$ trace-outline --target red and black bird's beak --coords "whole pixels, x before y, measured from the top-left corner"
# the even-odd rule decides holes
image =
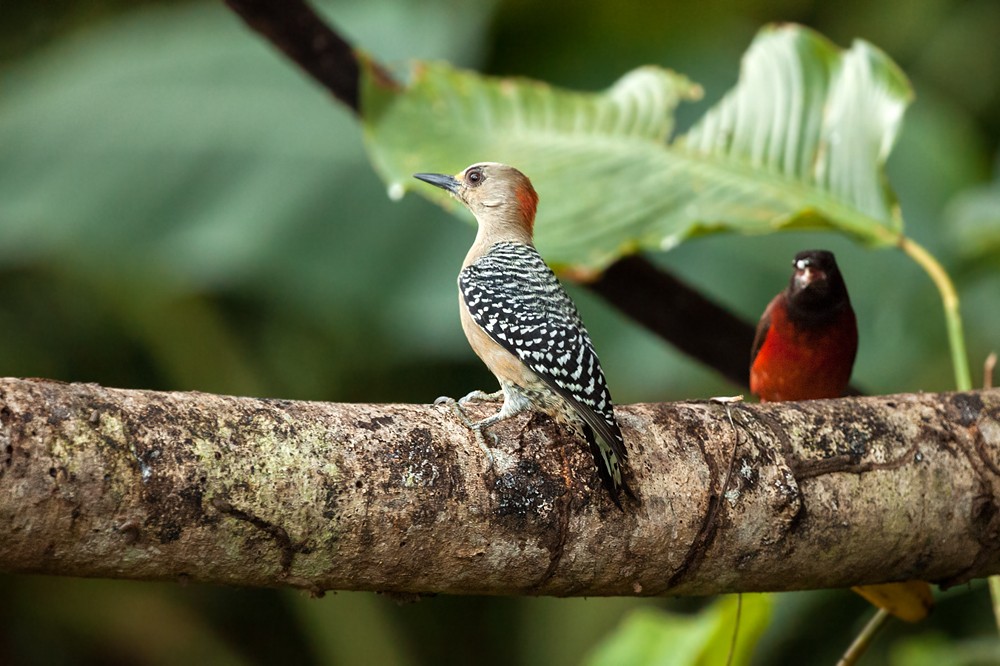
[[[454,176],[434,173],[416,173],[413,177],[443,189],[453,194],[457,194],[461,184]]]

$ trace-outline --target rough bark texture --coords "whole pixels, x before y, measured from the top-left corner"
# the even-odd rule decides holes
[[[493,470],[472,436],[445,406],[334,404],[108,389],[93,385],[3,378],[0,382],[0,570],[86,576],[188,580],[246,585],[409,592],[575,595],[688,594],[849,586],[898,579],[920,579],[952,584],[1000,571],[1000,391],[895,396],[762,405],[701,403],[641,404],[619,408],[638,499],[619,512],[605,495],[585,446],[543,417],[522,416],[496,428],[500,444]],[[482,416],[497,405],[485,404],[472,410]]]

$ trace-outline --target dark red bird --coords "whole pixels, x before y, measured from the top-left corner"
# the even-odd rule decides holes
[[[760,320],[751,352],[750,389],[762,401],[802,400],[841,397],[848,385],[858,345],[856,320],[844,282],[832,253],[821,250],[809,250],[798,253],[793,262],[793,273],[788,286],[770,302]],[[934,601],[928,584],[919,580],[875,585],[859,586],[851,588],[874,605],[906,621],[915,622],[925,618]]]
[[[767,307],[758,325],[751,353],[750,390],[763,401],[801,400],[840,397],[849,383],[858,343],[856,320],[844,282],[832,253],[822,250],[810,250],[797,253],[793,263],[794,270],[787,288],[776,296]]]

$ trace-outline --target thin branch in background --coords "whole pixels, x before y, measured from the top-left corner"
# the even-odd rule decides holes
[[[683,352],[712,367],[738,386],[747,386],[749,382],[749,356],[754,334],[754,326],[729,312],[675,276],[662,270],[642,256],[634,255],[623,258],[612,265],[596,280],[587,284],[588,287],[635,321],[670,342]]]
[[[865,626],[845,653],[837,663],[837,666],[854,666],[865,653],[872,642],[875,636],[884,625],[887,619],[892,616],[885,610],[880,608],[869,622]]]
[[[352,46],[342,37],[325,23],[308,4],[299,0],[224,0],[230,9],[242,18],[249,27],[263,36],[355,113],[359,113],[360,85],[360,64]]]

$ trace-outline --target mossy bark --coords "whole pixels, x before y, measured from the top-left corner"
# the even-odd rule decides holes
[[[1000,571],[1000,391],[904,395],[764,405],[701,402],[629,405],[617,409],[630,453],[631,484],[638,497],[619,512],[604,492],[585,444],[544,417],[520,416],[493,429],[500,439],[492,468],[473,437],[447,406],[334,404],[114,389],[39,380],[2,379],[0,383],[0,570],[79,576],[184,580],[256,586],[296,586],[318,591],[358,589],[414,593],[583,595],[688,594],[837,587],[912,578],[951,585]],[[487,415],[496,405],[475,406],[474,415]]]

